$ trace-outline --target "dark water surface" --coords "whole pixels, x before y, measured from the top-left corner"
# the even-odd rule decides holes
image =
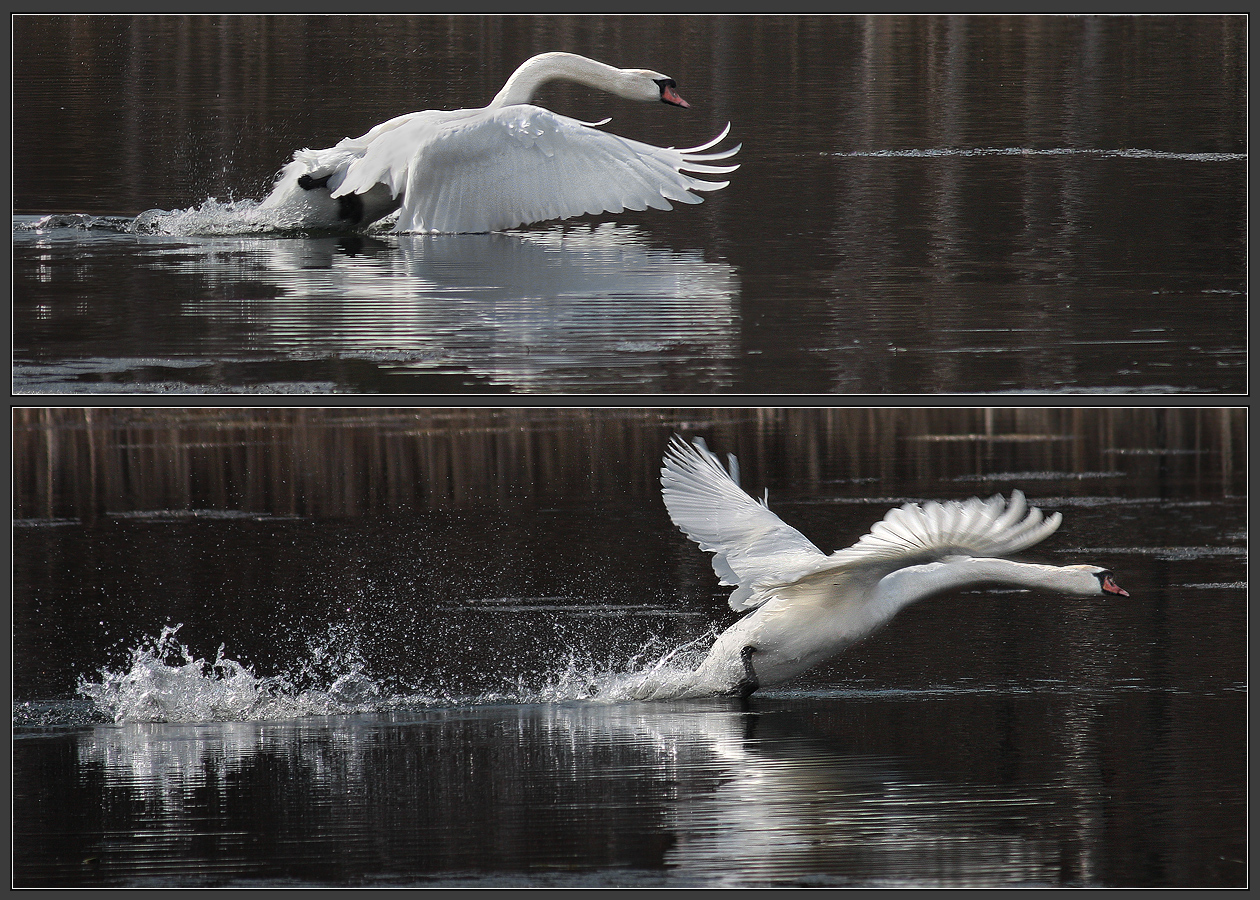
[[[14,386],[20,392],[1020,392],[1241,392],[1245,390],[1246,20],[1242,17],[18,17],[14,24]],[[698,206],[539,225],[502,235],[457,236],[221,234],[233,201],[258,200],[295,148],[327,146],[405,111],[484,105],[524,58],[562,48],[624,66],[648,66],[675,76],[692,110],[632,104],[571,84],[545,87],[538,102],[586,121],[612,115],[612,132],[666,146],[695,146],[729,123],[743,148],[730,186]],[[126,230],[138,212],[198,208],[196,234],[138,235]]]
[[[15,416],[14,839],[16,885],[434,885],[575,886],[958,885],[1239,886],[1245,884],[1246,544],[1245,413],[1184,409],[968,410],[20,410]],[[705,556],[668,522],[656,481],[665,442],[676,429],[739,455],[745,485],[825,550],[849,545],[891,506],[912,499],[982,496],[1019,487],[1064,525],[1025,558],[1057,564],[1092,562],[1112,567],[1131,598],[1089,602],[1029,591],[980,590],[951,593],[911,607],[875,636],[790,683],[755,694],[746,710],[730,699],[635,704],[593,694],[734,620]]]

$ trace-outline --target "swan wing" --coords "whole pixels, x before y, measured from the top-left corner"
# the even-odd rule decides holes
[[[984,500],[978,498],[962,501],[907,503],[891,511],[854,545],[829,555],[827,567],[870,566],[888,571],[954,556],[1004,557],[1038,543],[1055,531],[1061,523],[1061,514],[1044,515],[1039,509],[1029,506],[1022,492],[1015,489],[1008,500],[1000,495]]]
[[[778,600],[771,614],[801,616],[808,609],[835,609],[838,604],[848,604],[856,632],[865,633],[880,620],[865,618],[861,610],[864,600],[885,576],[908,567],[960,557],[1003,557],[1038,543],[1059,528],[1062,516],[1057,512],[1047,516],[1034,507],[1029,507],[1023,494],[1016,489],[1008,501],[999,494],[987,500],[909,503],[892,510],[854,545],[825,557],[807,570],[797,570],[795,579],[758,584],[750,600],[750,608]]]
[[[405,190],[409,171],[419,147],[424,146],[449,123],[467,119],[475,113],[466,110],[450,111],[433,110],[407,114],[377,125],[360,137],[343,139],[333,149],[340,152],[349,160],[339,181],[336,177],[329,182],[333,197],[370,191],[376,184],[385,184],[396,198]]]
[[[588,124],[529,104],[479,111],[414,115],[374,137],[372,131],[359,141],[371,138],[361,158],[352,164],[333,196],[368,191],[377,183],[387,184],[395,196],[404,195],[397,231],[456,233],[496,231],[538,221],[629,209],[671,209],[671,202],[698,203],[703,199],[692,192],[721,189],[729,182],[698,179],[694,174],[721,175],[737,167],[711,164],[739,150],[705,153],[715,142],[689,149],[660,148],[600,131]]]
[[[757,501],[737,485],[738,467],[732,455],[730,472],[708,448],[703,440],[697,437],[691,445],[675,434],[667,449],[661,473],[662,495],[672,521],[703,550],[714,552],[713,567],[722,584],[738,586],[728,600],[735,611],[749,610],[767,599],[762,585],[788,583],[826,563],[828,558],[813,543],[770,511],[764,501]]]

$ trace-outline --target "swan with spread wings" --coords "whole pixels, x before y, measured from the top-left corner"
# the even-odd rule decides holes
[[[719,190],[729,184],[693,176],[727,174],[739,166],[713,164],[734,155],[741,147],[707,153],[728,135],[730,124],[712,141],[687,149],[658,147],[599,130],[608,120],[590,123],[551,112],[530,102],[540,86],[555,79],[585,84],[630,100],[662,102],[675,107],[689,108],[669,76],[647,69],[621,69],[571,53],[543,53],[522,63],[487,107],[478,109],[428,110],[402,115],[379,124],[360,137],[344,139],[329,149],[297,151],[258,208],[281,226],[295,228],[362,228],[397,211],[396,232],[473,233],[497,231],[535,222],[605,212],[672,208],[671,203],[700,204],[700,192]]]
[[[908,503],[891,511],[854,545],[828,555],[769,510],[766,499],[756,500],[739,487],[737,461],[731,455],[729,471],[699,437],[689,444],[676,434],[667,449],[661,474],[663,499],[673,522],[704,551],[713,552],[713,567],[722,584],[736,587],[729,600],[732,609],[747,614],[720,635],[695,673],[696,687],[747,696],[760,687],[788,681],[875,631],[910,604],[942,592],[980,584],[1006,584],[1083,597],[1128,596],[1108,569],[1093,565],[1048,566],[1019,562],[1004,557],[1041,542],[1058,528],[1062,517],[1029,507],[1022,493],[963,501]]]

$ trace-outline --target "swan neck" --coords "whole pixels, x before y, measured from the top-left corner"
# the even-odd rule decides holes
[[[549,81],[560,80],[573,81],[621,95],[628,76],[621,70],[575,54],[556,52],[535,56],[521,65],[510,77],[488,108],[495,109],[506,106],[529,103],[539,88]]]
[[[900,608],[930,596],[952,590],[984,584],[999,584],[1059,591],[1066,593],[1081,593],[1081,577],[1078,571],[1069,568],[1025,563],[999,558],[981,558],[965,557],[908,567],[892,573],[881,582],[881,590],[886,602]]]

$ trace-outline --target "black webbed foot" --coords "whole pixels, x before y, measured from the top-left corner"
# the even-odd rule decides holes
[[[298,178],[297,182],[298,186],[305,190],[311,190],[319,188],[325,188],[332,173],[318,179],[313,178],[308,174],[304,174]]]
[[[338,205],[337,217],[341,221],[356,225],[361,222],[364,216],[364,203],[361,195],[353,193],[336,198]],[[314,178],[308,174],[301,175],[297,180],[298,186],[307,191],[319,189],[327,189],[327,183],[331,177],[331,173],[321,178]]]
[[[758,651],[756,647],[750,645],[743,648],[740,655],[745,671],[744,677],[736,686],[736,692],[741,700],[745,700],[760,687],[760,683],[752,664],[751,656]]]
[[[364,212],[364,204],[362,198],[359,194],[347,194],[338,198],[338,219],[356,224],[362,220]]]

